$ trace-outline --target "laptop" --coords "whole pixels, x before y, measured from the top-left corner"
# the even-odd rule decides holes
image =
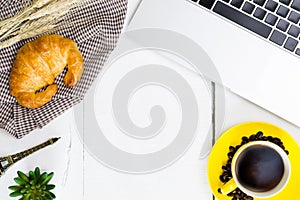
[[[191,39],[203,48],[213,62],[222,80],[223,85],[239,95],[262,107],[296,125],[300,127],[300,43],[299,41],[300,29],[299,23],[300,19],[300,0],[281,0],[277,1],[271,0],[143,0],[129,25],[128,30],[151,28],[165,29],[182,34]],[[209,77],[213,82],[215,77]]]

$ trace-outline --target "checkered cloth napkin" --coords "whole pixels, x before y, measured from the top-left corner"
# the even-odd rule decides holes
[[[36,109],[29,109],[18,105],[14,97],[10,95],[9,82],[10,71],[18,49],[23,46],[26,42],[33,40],[35,38],[22,41],[10,47],[0,50],[0,127],[5,129],[9,133],[17,138],[21,138],[33,130],[42,127],[71,107],[83,100],[84,95],[98,74],[104,64],[110,53],[114,48],[121,31],[125,18],[127,7],[127,0],[96,0],[91,4],[84,7],[66,17],[65,21],[75,22],[74,25],[64,27],[56,33],[72,39],[77,42],[79,48],[84,57],[85,65],[84,72],[82,77],[75,87],[69,88],[64,85],[63,80],[66,70],[56,78],[56,82],[59,86],[57,94],[53,97],[52,101],[40,108]],[[29,0],[0,0],[0,20],[12,16],[23,9],[26,6],[31,3]]]

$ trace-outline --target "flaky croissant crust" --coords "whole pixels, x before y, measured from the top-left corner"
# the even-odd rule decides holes
[[[24,45],[18,52],[11,71],[10,78],[10,89],[11,95],[15,96],[19,104],[28,108],[38,108],[50,101],[57,91],[57,86],[54,82],[56,77],[63,71],[66,66],[68,66],[68,70],[64,78],[64,83],[68,86],[74,86],[80,79],[84,70],[83,58],[76,44],[73,40],[57,35],[46,35]],[[45,87],[47,87],[43,92],[37,92],[37,91]]]

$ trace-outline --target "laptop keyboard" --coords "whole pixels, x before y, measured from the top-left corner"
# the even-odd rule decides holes
[[[298,48],[300,32],[300,28],[299,24],[300,18],[300,0],[281,0],[277,1],[271,0],[188,0],[194,3],[206,8],[219,15],[226,18],[231,21],[270,41],[278,46],[296,54],[298,56],[300,56],[300,48]]]

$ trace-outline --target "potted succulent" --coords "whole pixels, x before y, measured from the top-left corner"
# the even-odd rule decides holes
[[[22,200],[52,200],[56,198],[56,196],[51,192],[55,187],[55,185],[49,183],[52,178],[54,174],[53,172],[49,173],[45,172],[41,173],[39,167],[36,167],[34,171],[30,171],[28,176],[24,173],[20,171],[17,172],[18,176],[18,177],[14,178],[14,180],[18,185],[7,187],[14,192],[10,193],[10,197],[18,197]]]

